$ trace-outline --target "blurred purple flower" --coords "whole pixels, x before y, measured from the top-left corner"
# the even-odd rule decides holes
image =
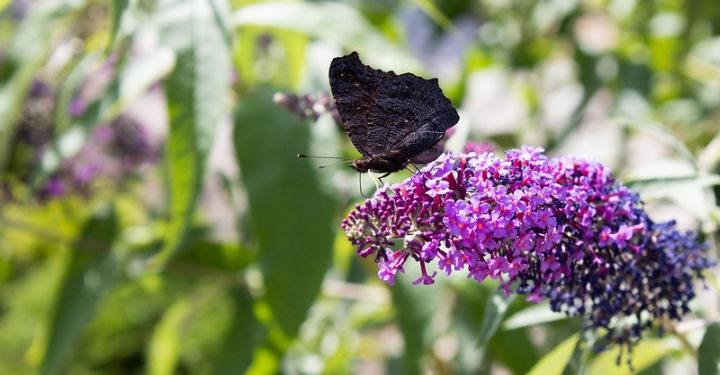
[[[61,179],[58,175],[54,175],[47,179],[44,189],[41,190],[40,194],[41,198],[48,198],[61,196],[66,193],[66,189]]]
[[[473,152],[479,155],[488,152],[493,153],[497,151],[496,147],[490,143],[484,142],[479,142],[469,141],[464,145],[463,152],[468,153]]]
[[[113,53],[109,55],[99,67],[87,77],[75,96],[70,102],[68,110],[71,116],[76,117],[83,115],[90,105],[92,103],[97,100],[100,96],[104,94],[107,88],[111,83],[114,77],[117,65],[118,59],[117,55]]]
[[[315,122],[324,113],[330,113],[339,126],[342,124],[334,102],[328,93],[321,93],[316,95],[308,94],[300,95],[292,93],[276,92],[273,98],[273,101],[288,111],[296,115],[303,120],[310,118]]]
[[[69,105],[69,112],[71,116],[75,117],[79,117],[84,114],[87,109],[88,105],[87,101],[79,97],[75,97],[77,98],[72,99]]]
[[[99,175],[102,170],[100,165],[93,160],[83,160],[83,163],[75,163],[72,168],[72,175],[74,183],[77,185],[83,186],[89,184],[95,177]]]
[[[118,182],[135,172],[142,164],[156,162],[160,151],[149,141],[144,126],[128,115],[122,115],[111,123],[97,126],[91,134],[89,140],[75,156],[65,161],[59,171],[47,181],[40,194],[41,199],[60,196],[66,194],[76,192],[88,194],[93,181],[100,178]]]
[[[422,276],[414,283],[432,284],[435,274],[428,275],[425,265],[435,261],[444,273],[462,272],[479,282],[489,277],[498,280],[505,293],[526,294],[529,301],[549,300],[552,310],[586,318],[585,328],[597,330],[603,335],[595,348],[599,350],[611,342],[629,348],[639,340],[643,330],[657,325],[661,319],[678,320],[689,311],[688,303],[695,295],[693,287],[694,278],[703,278],[702,271],[715,264],[706,256],[706,245],[698,243],[694,233],[679,233],[673,222],[655,223],[648,216],[638,195],[613,179],[609,170],[596,162],[571,157],[547,158],[538,147],[507,151],[505,159],[491,154],[445,154],[404,182],[381,189],[370,199],[355,208],[343,222],[342,228],[361,256],[374,254],[381,279],[393,284],[395,276],[410,258],[420,264]]]

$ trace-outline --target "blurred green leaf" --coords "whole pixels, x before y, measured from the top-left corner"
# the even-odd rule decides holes
[[[600,375],[610,373],[620,375],[630,375],[642,372],[674,353],[680,346],[676,338],[672,337],[657,339],[646,337],[633,347],[630,358],[626,351],[618,364],[618,350],[608,350],[600,354],[589,363],[588,374],[593,375]],[[631,359],[632,367],[632,371],[626,362]]]
[[[113,0],[111,3],[112,21],[110,33],[110,41],[109,46],[112,46],[117,40],[120,29],[122,18],[125,12],[129,8],[130,0]]]
[[[110,253],[117,231],[117,221],[114,210],[110,208],[91,218],[85,226],[78,240],[68,254],[66,273],[60,287],[51,322],[47,348],[41,368],[40,374],[60,374],[66,362],[75,349],[78,340],[89,323],[93,318],[99,301],[114,283],[117,270],[117,262]]]
[[[715,375],[720,374],[720,323],[715,322],[708,326],[698,350],[698,375]]]
[[[481,347],[485,346],[497,331],[504,318],[509,306],[515,298],[515,294],[509,297],[505,295],[504,290],[498,290],[488,298],[478,338],[477,345]]]
[[[402,355],[402,373],[413,374],[422,372],[422,359],[429,345],[433,341],[431,329],[433,318],[438,312],[442,295],[441,285],[435,284],[428,286],[412,285],[412,275],[404,274],[396,279],[396,283],[391,289],[393,297],[393,303],[397,312],[396,319],[404,339],[404,351]]]
[[[414,3],[425,12],[426,15],[430,18],[436,23],[445,29],[451,31],[456,31],[452,22],[445,14],[444,15],[440,9],[438,9],[432,1],[428,0],[413,0]]]
[[[401,46],[391,43],[384,35],[380,33],[355,9],[346,4],[330,2],[307,3],[301,2],[273,1],[271,2],[260,2],[245,6],[233,13],[232,17],[233,25],[237,27],[257,26],[264,27],[273,27],[296,31],[340,46],[347,50],[356,50],[362,55],[372,55],[374,60],[391,67],[401,67],[415,71],[420,70],[421,66]]]
[[[244,289],[236,289],[234,301],[235,310],[231,327],[227,330],[222,352],[219,358],[216,362],[215,375],[231,375],[244,373],[250,365],[253,357],[254,345],[259,341],[257,337],[258,323],[255,318],[253,311],[253,300],[248,290]]]
[[[170,119],[170,133],[166,148],[166,158],[168,178],[169,212],[170,216],[163,249],[149,262],[150,269],[162,268],[181,246],[193,214],[205,169],[205,164],[211,148],[216,128],[226,113],[226,98],[230,77],[230,66],[229,43],[223,17],[227,4],[222,0],[193,1],[190,16],[185,34],[190,44],[178,52],[176,67],[165,83]]]
[[[532,369],[527,375],[537,375],[558,374],[562,373],[566,365],[572,356],[576,344],[579,339],[579,335],[575,334],[564,341],[543,357]]]
[[[189,298],[183,298],[168,309],[155,327],[152,337],[150,338],[148,352],[148,374],[153,375],[173,375],[176,371],[187,321],[191,319],[196,307],[193,301]]]
[[[308,124],[300,121],[273,103],[272,91],[265,89],[248,93],[240,102],[235,113],[235,128],[233,137],[236,155],[241,167],[242,180],[247,191],[252,234],[259,246],[258,260],[261,267],[265,290],[265,296],[274,317],[287,335],[294,335],[320,289],[325,272],[331,263],[333,239],[333,199],[321,191],[312,165],[305,160],[295,158],[296,154],[309,148],[309,135]]]
[[[567,316],[561,313],[555,312],[551,310],[549,304],[545,303],[538,304],[527,307],[504,320],[503,329],[509,330],[537,325],[567,319]]]
[[[666,129],[661,124],[647,120],[641,119],[633,119],[625,118],[620,120],[622,125],[628,128],[649,133],[668,145],[677,153],[690,163],[692,164],[693,170],[697,171],[698,169],[697,161],[693,154],[682,141],[674,136]]]
[[[580,338],[576,343],[572,354],[564,367],[562,374],[567,375],[580,374],[584,373],[584,367],[588,357],[592,349],[592,343],[591,341],[593,338],[591,334],[585,331],[580,334]]]

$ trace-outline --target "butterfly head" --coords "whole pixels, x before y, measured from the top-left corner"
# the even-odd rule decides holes
[[[406,161],[397,158],[393,158],[392,155],[380,155],[382,156],[371,157],[367,157],[360,159],[354,161],[349,167],[361,173],[371,171],[381,173],[392,173],[403,169],[407,163]]]

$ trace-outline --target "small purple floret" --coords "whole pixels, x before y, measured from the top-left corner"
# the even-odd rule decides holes
[[[696,278],[703,278],[702,271],[715,264],[706,255],[707,245],[698,242],[695,234],[678,232],[673,222],[655,223],[648,216],[637,194],[613,179],[609,170],[597,162],[571,157],[547,158],[539,148],[525,147],[508,151],[503,159],[489,153],[446,153],[404,182],[384,188],[362,205],[358,205],[343,222],[342,228],[362,257],[374,255],[381,279],[393,285],[397,271],[404,272],[405,263],[411,259],[420,264],[421,276],[414,284],[432,284],[437,273],[427,274],[426,265],[435,262],[444,276],[459,271],[479,282],[489,277],[501,282],[500,288],[507,293],[525,294],[530,302],[549,300],[552,310],[586,318],[585,328],[599,330],[602,336],[597,348],[616,343],[628,348],[637,343],[643,330],[658,325],[662,319],[678,320],[689,311],[688,303],[695,295],[693,284]]]

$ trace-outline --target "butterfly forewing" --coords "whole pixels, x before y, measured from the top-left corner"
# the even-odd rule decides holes
[[[354,52],[349,55],[337,58],[332,61],[330,69],[330,84],[342,122],[353,144],[364,157],[356,163],[368,165],[370,169],[380,172],[390,172],[401,169],[418,155],[423,154],[418,160],[424,160],[440,153],[429,150],[442,139],[446,130],[455,125],[459,118],[450,101],[443,94],[436,79],[426,80],[409,73],[397,75],[393,72],[383,72],[362,64],[357,54]]]

